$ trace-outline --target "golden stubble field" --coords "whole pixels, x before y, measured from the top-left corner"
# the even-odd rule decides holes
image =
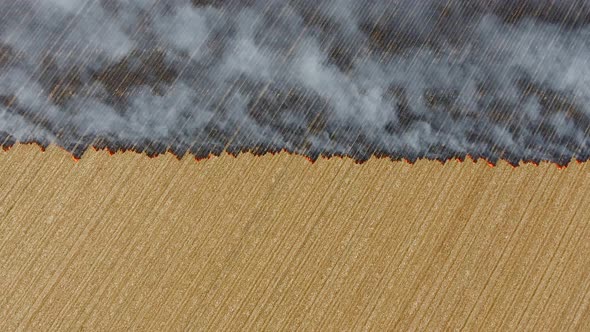
[[[375,158],[360,165],[348,159],[322,159],[312,164],[303,157],[286,154],[223,156],[196,162],[193,157],[179,160],[169,154],[152,159],[132,152],[114,154],[90,149],[77,163],[69,154],[52,145],[43,153],[36,145],[19,145],[0,153],[0,290],[0,330],[295,330],[534,330],[590,330],[590,170],[587,163],[573,163],[563,170],[550,163],[512,167],[504,163],[492,168],[484,162],[435,162],[422,160],[413,165]]]

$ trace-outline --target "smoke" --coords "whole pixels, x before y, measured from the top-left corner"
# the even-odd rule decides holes
[[[179,155],[189,152],[197,156],[247,150],[262,152],[284,149],[316,158],[320,155],[348,155],[363,161],[373,154],[412,160],[419,158],[483,157],[495,163],[500,157],[511,162],[548,160],[560,163],[589,159],[590,99],[590,2],[586,0],[474,0],[429,1],[278,0],[28,0],[14,1],[0,0],[0,138],[5,146],[21,140],[60,145],[79,156],[88,146],[131,149],[153,154],[170,150]]]

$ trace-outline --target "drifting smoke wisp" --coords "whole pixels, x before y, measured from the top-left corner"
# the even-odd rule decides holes
[[[263,152],[285,149],[315,158],[319,155],[347,155],[363,160],[374,154],[413,160],[417,158],[485,157],[493,162],[501,158],[514,162],[547,160],[563,163],[573,158],[584,161],[590,157],[590,2],[586,0],[458,0],[452,1],[375,0],[40,0],[0,1],[0,134],[4,145],[19,141],[54,142],[79,155],[89,146],[132,149],[154,154],[169,149],[180,156],[188,151],[198,156],[248,150]]]

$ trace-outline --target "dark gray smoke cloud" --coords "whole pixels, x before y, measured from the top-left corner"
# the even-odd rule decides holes
[[[376,155],[414,160],[418,158],[484,157],[493,162],[501,158],[514,162],[548,160],[564,164],[573,158],[586,161],[590,155],[590,2],[586,0],[444,0],[365,0],[22,0],[16,1],[0,0],[0,138],[6,146],[20,140],[59,144],[78,156],[89,146],[130,149],[154,154],[170,150],[180,156],[188,151],[199,157],[225,150],[232,152],[248,150],[261,153],[283,149],[316,158],[322,155],[348,155],[361,160]]]

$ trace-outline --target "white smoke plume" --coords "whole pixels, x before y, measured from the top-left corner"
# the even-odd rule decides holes
[[[225,150],[263,152],[284,149],[316,158],[320,155],[348,155],[362,161],[374,154],[399,159],[433,158],[441,160],[469,155],[495,161],[502,158],[511,162],[548,160],[564,164],[573,158],[586,161],[590,156],[590,2],[586,0],[448,0],[364,0],[22,0],[16,1],[0,0],[0,138],[6,146],[22,140],[58,144],[79,156],[88,146],[130,149],[155,154],[170,150],[179,156],[189,151],[199,157]]]

